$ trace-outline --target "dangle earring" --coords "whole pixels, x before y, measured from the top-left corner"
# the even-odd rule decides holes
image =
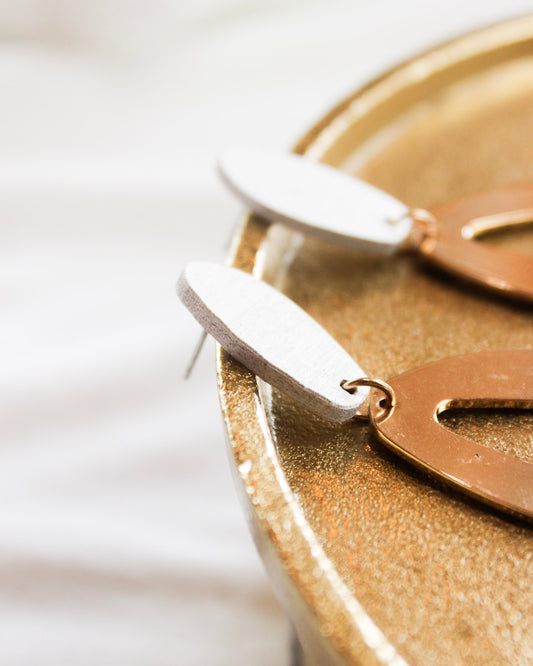
[[[489,247],[476,241],[481,235],[497,230],[533,223],[533,184],[513,186],[471,195],[445,204],[430,211],[410,208],[389,194],[335,168],[292,154],[275,154],[247,149],[231,149],[222,154],[218,167],[223,181],[250,209],[272,221],[281,222],[301,232],[343,245],[384,252],[413,251],[429,262],[450,273],[513,298],[533,302],[533,257],[518,253]]]
[[[444,429],[438,422],[438,415],[451,407],[533,408],[533,349],[517,349],[486,351],[444,359],[404,373],[386,381],[368,376],[338,343],[313,319],[292,301],[267,284],[236,269],[203,262],[189,264],[180,278],[177,291],[182,301],[204,328],[233,356],[261,378],[326,419],[339,422],[361,417],[369,420],[380,439],[398,454],[459,490],[501,510],[533,520],[533,464],[488,448]],[[368,396],[370,387],[376,390],[370,397],[368,413],[360,413]]]

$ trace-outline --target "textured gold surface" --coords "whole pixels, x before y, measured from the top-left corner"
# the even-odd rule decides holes
[[[284,598],[307,650],[317,655],[318,663],[393,663],[396,653],[412,664],[524,664],[533,662],[533,527],[498,514],[434,482],[386,450],[363,423],[331,426],[275,392],[263,407],[254,377],[222,352],[219,358],[219,379],[222,405],[238,478],[258,544],[279,594]],[[525,20],[461,39],[392,73],[338,107],[297,148],[342,166],[417,207],[434,207],[445,200],[489,187],[533,179],[533,20]],[[323,324],[372,376],[387,377],[447,356],[492,348],[533,346],[533,307],[497,298],[426,267],[410,255],[382,259],[308,240],[298,246],[293,235],[251,218],[236,248],[235,265],[263,274]],[[475,410],[451,413],[442,419],[445,426],[488,446],[531,460],[533,447],[533,415],[529,412]],[[524,231],[486,239],[533,253],[533,233]]]

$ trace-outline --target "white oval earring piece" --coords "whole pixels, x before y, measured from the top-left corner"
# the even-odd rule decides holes
[[[225,184],[251,209],[270,220],[281,222],[301,232],[341,244],[384,252],[394,252],[408,237],[413,226],[407,206],[389,194],[365,182],[327,165],[309,160],[294,154],[278,154],[244,148],[230,148],[221,155],[218,162],[218,170]]]
[[[342,380],[365,377],[363,371],[342,347],[311,317],[292,301],[269,285],[239,270],[206,262],[195,262],[187,266],[178,283],[178,295],[197,320],[228,352],[265,381],[302,403],[309,409],[331,421],[346,421],[354,416],[368,396],[368,388],[359,388],[353,396],[341,387]]]

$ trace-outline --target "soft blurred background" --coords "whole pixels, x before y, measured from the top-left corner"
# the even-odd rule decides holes
[[[400,59],[463,31],[533,10],[531,0],[486,0],[482,3],[375,0],[21,0],[0,2],[0,271],[1,325],[0,570],[0,664],[18,665],[284,665],[289,663],[289,625],[271,593],[232,486],[216,394],[212,342],[207,344],[187,385],[182,377],[200,329],[175,298],[174,285],[182,266],[191,259],[223,260],[229,234],[243,212],[215,179],[214,156],[226,143],[246,143],[286,150],[322,113],[356,87]]]

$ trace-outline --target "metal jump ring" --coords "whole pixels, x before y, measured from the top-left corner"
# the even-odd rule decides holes
[[[341,387],[349,393],[353,393],[358,387],[365,386],[371,387],[379,390],[383,392],[385,396],[385,405],[380,405],[387,415],[394,408],[396,401],[395,393],[392,387],[382,380],[366,377],[350,380],[352,381],[344,380],[341,383]],[[369,411],[365,414],[357,412],[353,417],[357,419],[367,421],[369,420]]]
[[[426,240],[434,238],[437,233],[437,219],[432,213],[425,209],[417,208],[409,208],[398,218],[388,220],[390,224],[395,225],[409,217],[413,222],[413,226],[408,236],[405,240],[402,245],[404,249],[418,249]]]
[[[392,225],[396,225],[408,218],[411,218],[414,222],[432,225],[436,225],[436,218],[431,212],[426,209],[420,208],[408,208],[401,216],[394,218],[389,218],[387,221]]]
[[[408,213],[411,218],[417,227],[422,236],[423,239],[434,236],[436,232],[437,220],[434,215],[425,209],[416,208],[414,209],[409,209]]]

